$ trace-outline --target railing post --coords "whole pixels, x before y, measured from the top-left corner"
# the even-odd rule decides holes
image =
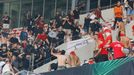
[[[112,3],[111,5],[112,1],[113,0],[110,0],[110,9],[111,7]]]
[[[71,10],[74,10],[76,5],[76,0],[72,0],[72,3]]]
[[[45,16],[45,1],[47,0],[43,0],[43,13],[42,14],[44,18]]]
[[[22,4],[22,0],[20,0],[20,5],[19,14],[19,18],[18,27],[20,27],[21,21],[21,14]]]
[[[57,0],[55,0],[55,6],[54,13],[54,17],[56,15],[57,7]]]
[[[88,13],[90,9],[90,0],[87,0],[86,9],[87,14]]]
[[[96,7],[100,7],[100,2],[102,1],[98,0],[98,6]]]

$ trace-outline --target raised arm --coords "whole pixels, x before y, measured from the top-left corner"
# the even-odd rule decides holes
[[[54,57],[58,57],[58,55],[52,51],[54,50],[52,47],[51,51],[51,55],[56,56]]]

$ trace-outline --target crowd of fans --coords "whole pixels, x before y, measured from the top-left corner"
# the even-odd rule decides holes
[[[93,58],[89,58],[89,60],[84,61],[84,64],[81,63],[78,56],[75,53],[75,51],[70,52],[70,54],[66,56],[64,50],[61,51],[56,53],[53,52],[54,49],[51,50],[51,54],[57,57],[58,61],[58,63],[52,63],[50,66],[50,71],[58,69],[56,70],[59,70],[64,69],[72,67],[75,67],[87,64],[92,64],[105,61],[119,59],[127,57],[133,57],[134,55],[134,38],[129,38],[126,36],[126,32],[125,25],[133,21],[133,16],[134,14],[131,12],[125,11],[126,13],[127,20],[125,22],[124,20],[125,16],[124,11],[125,0],[123,4],[122,5],[120,1],[118,1],[113,10],[114,12],[115,20],[113,24],[114,25],[108,26],[110,25],[104,25],[100,23],[101,20],[107,24],[106,20],[103,18],[101,12],[100,7],[90,12],[91,13],[86,15],[83,28],[85,35],[90,35],[96,42],[96,49],[95,49]],[[133,37],[134,35],[134,24],[132,27],[132,32],[131,30]],[[116,38],[117,39],[113,41],[113,35],[117,35]],[[70,56],[71,56],[75,57],[73,59],[72,57],[70,61]],[[116,31],[116,33],[111,33],[114,31]],[[132,9],[128,9],[132,11],[134,10]],[[130,1],[129,3],[133,2],[134,1]],[[129,19],[127,18],[131,18],[132,19]],[[128,13],[129,15],[129,16],[127,15]]]
[[[64,18],[58,11],[54,19],[50,20],[49,24],[45,23],[44,18],[44,17],[39,14],[36,18],[32,18],[30,14],[31,13],[28,13],[26,18],[25,25],[21,30],[20,34],[16,33],[16,30],[10,30],[9,28],[11,25],[11,20],[9,16],[5,13],[5,14],[2,19],[2,23],[3,27],[1,27],[0,38],[0,61],[2,61],[0,65],[0,70],[2,74],[10,72],[15,73],[20,70],[32,70],[32,69],[42,65],[49,62],[57,57],[58,61],[58,64],[54,64],[54,63],[50,65],[50,70],[54,69],[54,70],[58,69],[59,70],[67,68],[66,65],[67,64],[71,67],[76,67],[81,65],[79,58],[74,51],[70,53],[69,57],[65,55],[65,51],[63,50],[55,50],[56,47],[66,42],[79,39],[83,36],[88,35],[93,38],[96,42],[97,43],[96,48],[94,55],[94,58],[90,58],[88,62],[90,64],[115,59],[124,58],[127,56],[134,56],[133,52],[133,48],[132,44],[131,39],[126,36],[125,31],[125,24],[123,21],[124,16],[123,13],[123,6],[124,4],[126,9],[126,0],[125,0],[123,5],[122,6],[119,1],[114,8],[115,20],[114,26],[110,27],[111,28],[101,25],[100,20],[102,19],[105,23],[106,21],[102,16],[100,7],[99,7],[88,14],[84,21],[84,25],[79,24],[80,16],[80,11],[83,6],[77,7],[76,6],[75,10],[69,12],[67,16]],[[134,11],[133,9],[131,9],[127,8],[127,22],[129,22],[133,20],[132,16],[134,15],[132,12]],[[112,41],[112,29],[119,29],[117,41]],[[133,36],[134,34],[134,25],[133,27]],[[131,1],[127,3],[131,3]]]

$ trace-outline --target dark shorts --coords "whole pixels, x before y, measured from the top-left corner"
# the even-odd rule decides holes
[[[121,18],[115,18],[115,21],[119,22],[123,22],[123,19]]]
[[[104,54],[99,54],[96,58],[95,56],[95,61],[96,63],[106,61],[108,60],[108,55]]]

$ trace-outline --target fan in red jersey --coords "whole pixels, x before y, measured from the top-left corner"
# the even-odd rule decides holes
[[[120,42],[118,41],[114,41],[116,42],[112,42],[110,45],[104,46],[107,47],[111,47],[113,49],[114,55],[114,59],[118,59],[126,57],[125,53],[123,53],[123,49],[124,45]]]

